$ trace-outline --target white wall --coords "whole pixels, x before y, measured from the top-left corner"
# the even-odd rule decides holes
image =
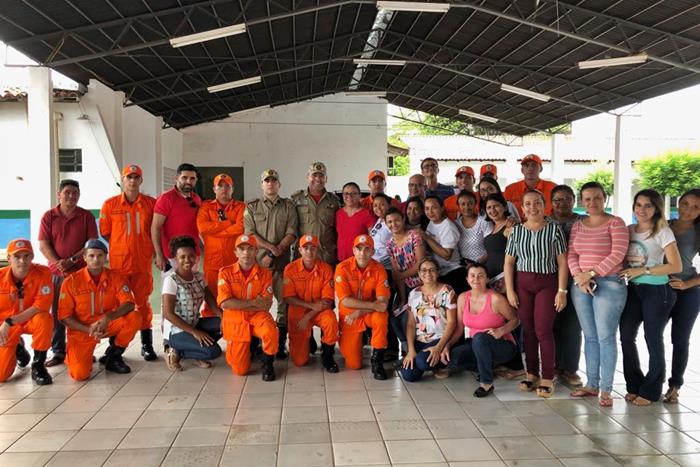
[[[371,169],[386,167],[386,101],[378,98],[358,98],[337,94],[299,103],[266,109],[222,120],[183,129],[183,160],[199,166],[242,166],[244,170],[244,198],[249,199],[260,196],[260,173],[268,167],[280,171],[283,197],[306,186],[306,172],[310,163],[322,160],[328,167],[328,190],[340,189],[346,181],[356,181],[362,188],[367,186],[367,174]]]

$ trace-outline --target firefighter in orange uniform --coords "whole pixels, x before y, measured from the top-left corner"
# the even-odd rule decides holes
[[[9,242],[7,252],[10,265],[0,269],[0,352],[0,382],[5,382],[13,373],[17,364],[16,350],[22,334],[31,334],[34,353],[31,376],[38,385],[52,384],[52,379],[45,367],[46,355],[51,343],[53,328],[53,318],[50,312],[53,295],[52,275],[48,267],[32,263],[34,256],[31,241],[24,239],[17,239]]]
[[[204,244],[204,256],[203,271],[210,291],[216,298],[217,292],[218,273],[220,269],[236,262],[235,249],[236,238],[244,232],[243,216],[245,209],[245,203],[233,199],[234,186],[232,178],[226,174],[219,174],[214,179],[214,185],[215,199],[204,201],[199,209],[197,217],[197,224],[199,232]],[[205,302],[201,317],[212,317],[216,315]]]
[[[135,311],[135,299],[125,279],[118,273],[104,266],[107,254],[107,246],[98,239],[91,239],[86,243],[84,256],[87,266],[70,275],[62,284],[59,300],[59,318],[67,328],[67,353],[65,362],[68,367],[68,372],[72,379],[79,381],[86,380],[91,375],[93,352],[98,342],[104,337],[114,337],[114,345],[110,346],[105,363],[105,370],[122,374],[130,373],[131,369],[122,359],[123,353],[139,329],[141,319]]]
[[[109,263],[110,269],[122,275],[134,296],[136,312],[140,319],[141,354],[147,362],[158,359],[153,347],[152,330],[152,308],[149,301],[149,297],[153,290],[152,268],[154,253],[150,230],[156,198],[140,193],[140,187],[143,181],[141,168],[136,165],[126,165],[122,172],[122,185],[124,192],[105,201],[100,212],[99,225],[100,235],[109,242]]]
[[[272,271],[257,264],[257,242],[254,236],[245,234],[238,237],[235,243],[235,251],[239,261],[223,268],[219,271],[217,303],[223,311],[222,328],[224,338],[227,342],[226,359],[235,374],[242,376],[248,373],[250,366],[250,347],[251,335],[260,338],[262,342],[263,356],[263,365],[262,380],[267,381],[275,380],[274,363],[275,355],[278,351],[279,337],[277,326],[270,312],[272,304]]]
[[[530,154],[523,157],[521,161],[521,171],[523,175],[523,179],[508,185],[503,192],[504,198],[515,205],[522,220],[526,220],[522,206],[522,199],[525,193],[531,189],[535,189],[541,192],[545,201],[545,215],[548,216],[552,214],[551,192],[556,187],[556,183],[539,178],[543,168],[541,158],[534,154]]]
[[[458,200],[459,194],[464,191],[474,192],[474,186],[475,178],[473,169],[468,166],[460,166],[455,173],[456,186],[459,191],[458,193],[449,197],[444,200],[444,207],[450,220],[456,220],[459,214]],[[478,216],[479,194],[477,191],[475,194],[476,200],[474,211]]]
[[[301,257],[285,267],[283,278],[283,296],[288,305],[288,325],[290,356],[295,366],[304,366],[309,358],[309,341],[314,325],[322,329],[322,352],[321,359],[323,367],[330,373],[336,373],[340,370],[333,357],[335,345],[338,339],[338,321],[333,310],[335,306],[333,268],[328,264],[318,259],[319,245],[318,237],[311,235],[302,235],[299,241],[299,250]]]
[[[353,256],[337,265],[335,275],[335,288],[338,301],[340,334],[339,343],[340,351],[345,359],[346,368],[359,369],[362,365],[362,334],[366,327],[372,328],[371,345],[373,349],[371,359],[371,370],[375,379],[382,380],[388,378],[382,362],[387,345],[388,317],[387,308],[390,295],[390,290],[385,269],[381,264],[371,258],[374,253],[374,243],[370,235],[360,235],[355,238],[353,245]]]

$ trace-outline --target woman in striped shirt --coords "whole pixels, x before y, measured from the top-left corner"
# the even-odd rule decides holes
[[[544,195],[536,190],[528,190],[523,197],[523,208],[527,221],[514,227],[507,244],[504,268],[507,296],[509,303],[517,310],[523,329],[527,374],[526,380],[520,382],[520,389],[524,391],[536,390],[539,397],[549,398],[553,392],[553,383],[555,356],[553,325],[556,314],[566,306],[568,274],[566,259],[566,243],[563,231],[556,223],[546,220],[544,215],[545,207]]]
[[[569,243],[568,260],[569,269],[573,277],[573,283],[570,288],[572,300],[585,337],[585,350],[587,385],[570,393],[574,397],[596,397],[600,394],[599,405],[605,407],[611,406],[613,401],[611,395],[617,356],[616,333],[627,296],[627,287],[619,278],[617,274],[621,269],[629,241],[629,234],[623,219],[605,213],[606,192],[598,182],[588,182],[580,188],[580,198],[589,216],[572,225]]]

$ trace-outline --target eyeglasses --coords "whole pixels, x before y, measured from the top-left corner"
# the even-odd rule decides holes
[[[192,197],[185,197],[185,198],[188,202],[190,206],[190,207],[194,208],[198,208],[198,206],[194,201]]]
[[[435,268],[421,268],[420,270],[419,268],[419,273],[429,274],[433,274],[437,273],[437,269]]]
[[[361,194],[357,192],[345,192],[341,194],[345,197],[351,197],[358,196]]]

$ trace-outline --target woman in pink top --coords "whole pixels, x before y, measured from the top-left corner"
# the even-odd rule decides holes
[[[369,234],[375,222],[375,216],[368,210],[361,206],[360,191],[359,186],[353,182],[348,182],[343,187],[342,191],[343,203],[343,207],[336,211],[337,251],[338,263],[353,256],[352,246],[354,240],[358,235],[365,234]]]
[[[571,287],[571,297],[584,334],[587,384],[571,393],[572,397],[595,397],[600,395],[599,404],[604,407],[612,406],[611,394],[617,358],[616,334],[627,296],[627,285],[620,280],[617,273],[621,271],[623,262],[629,242],[629,233],[624,221],[605,212],[606,193],[600,183],[588,182],[581,187],[580,198],[589,216],[576,222],[572,228],[569,243],[568,264],[573,280]]]
[[[513,309],[504,296],[487,288],[487,273],[484,266],[476,263],[467,266],[467,280],[471,290],[460,295],[457,300],[458,314],[462,319],[464,326],[469,329],[469,337],[464,345],[456,345],[464,335],[462,328],[457,328],[443,350],[442,357],[443,361],[449,362],[448,369],[478,370],[480,385],[472,395],[479,398],[487,396],[494,390],[493,381],[493,369],[495,365],[509,362],[517,355],[518,349],[511,332],[518,326],[519,321]]]

